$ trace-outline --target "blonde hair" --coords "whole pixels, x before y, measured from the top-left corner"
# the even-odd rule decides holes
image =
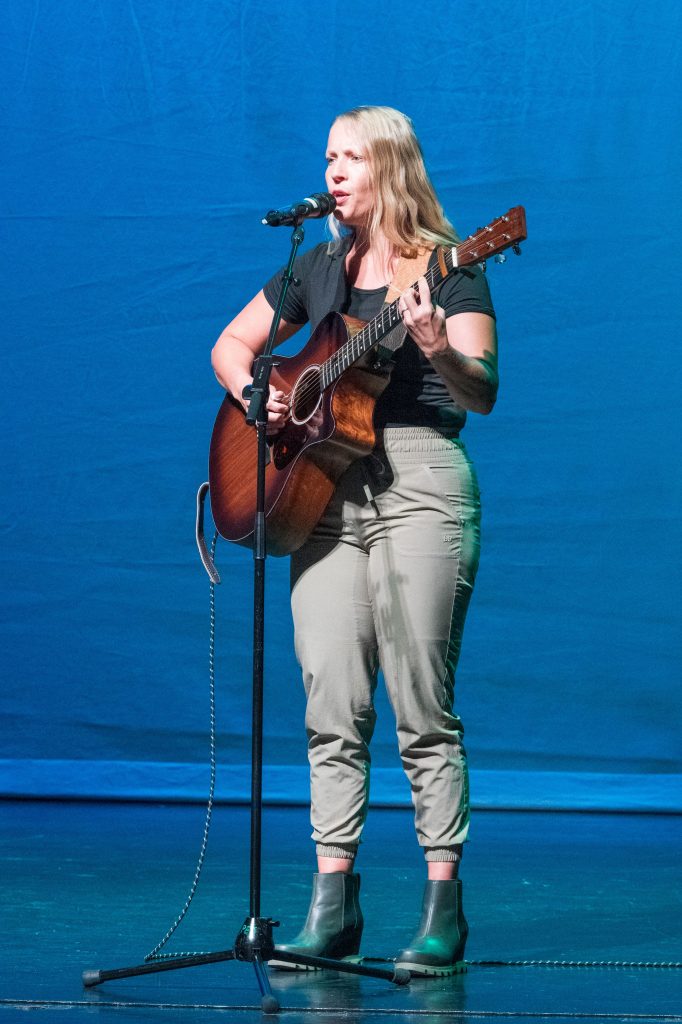
[[[376,194],[376,202],[368,228],[368,241],[370,248],[381,232],[396,252],[408,254],[422,247],[459,242],[457,234],[445,215],[426,170],[422,150],[409,117],[394,108],[383,106],[358,106],[338,116],[335,121],[346,121],[353,125],[360,145],[367,160],[372,184]],[[328,219],[328,228],[333,238],[329,248],[336,251],[344,235],[333,213]]]

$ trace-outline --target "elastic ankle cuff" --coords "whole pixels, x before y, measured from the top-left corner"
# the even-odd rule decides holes
[[[344,846],[320,844],[316,844],[316,850],[317,856],[329,858],[355,860],[357,853],[358,846]]]
[[[458,845],[454,847],[448,847],[426,848],[424,850],[425,858],[427,862],[441,862],[460,863],[462,856],[462,846]]]

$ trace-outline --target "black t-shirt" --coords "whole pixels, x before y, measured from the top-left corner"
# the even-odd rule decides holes
[[[442,380],[430,362],[409,336],[395,355],[395,364],[388,384],[375,409],[375,426],[432,426],[448,437],[457,437],[466,420],[466,411],[454,402]],[[386,288],[368,290],[349,287],[345,271],[345,258],[353,239],[347,238],[337,252],[329,254],[327,243],[322,243],[296,259],[294,266],[294,276],[300,280],[300,285],[290,287],[283,311],[283,319],[292,324],[310,323],[313,330],[328,312],[335,311],[368,320],[380,313],[386,294]],[[446,318],[461,312],[481,312],[495,317],[485,275],[478,265],[457,270],[442,284],[436,301],[444,310]],[[270,305],[275,309],[284,267],[264,285],[264,294]]]

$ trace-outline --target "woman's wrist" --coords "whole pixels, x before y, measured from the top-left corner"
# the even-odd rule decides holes
[[[445,329],[438,336],[428,357],[434,363],[442,362],[454,363],[461,366],[461,358],[454,348],[449,343]]]

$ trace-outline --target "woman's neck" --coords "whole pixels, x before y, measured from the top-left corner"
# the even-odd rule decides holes
[[[369,289],[387,286],[393,277],[396,257],[393,248],[388,241],[382,236],[374,240],[371,246],[366,235],[357,230],[355,238],[346,258],[346,270],[349,282],[353,286]]]

